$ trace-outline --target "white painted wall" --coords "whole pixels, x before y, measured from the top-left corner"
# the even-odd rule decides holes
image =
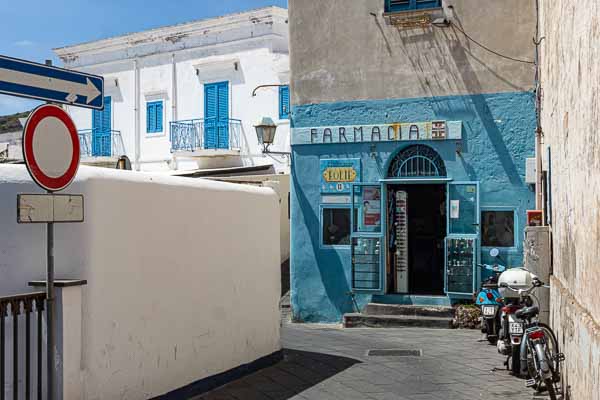
[[[82,289],[82,351],[80,362],[81,399],[147,399],[275,352],[280,349],[278,300],[280,295],[279,247],[267,245],[279,241],[279,199],[272,189],[201,180],[87,167],[81,167],[75,182],[67,192],[85,194],[85,223],[56,225],[55,250],[57,277],[87,279],[89,284]],[[0,294],[5,295],[28,291],[27,281],[45,277],[45,227],[41,225],[17,225],[16,220],[16,194],[41,192],[32,183],[24,166],[0,166]]]
[[[288,159],[284,157],[268,158],[262,156],[253,125],[264,116],[270,117],[279,125],[272,151],[290,151],[289,120],[279,120],[279,93],[276,87],[259,90],[256,97],[251,96],[253,89],[262,84],[289,84],[289,53],[287,47],[287,11],[276,7],[269,8],[192,23],[180,27],[168,27],[56,50],[65,62],[65,67],[82,70],[105,76],[106,95],[112,97],[113,129],[121,131],[128,157],[135,161],[135,83],[134,60],[138,61],[140,106],[139,111],[140,141],[142,170],[152,171],[169,169],[172,156],[170,149],[169,123],[174,120],[198,119],[204,117],[204,83],[229,81],[230,118],[243,120],[242,165],[273,164],[278,172],[289,172]],[[146,134],[146,101],[164,100],[163,134]],[[78,129],[90,129],[92,124],[90,111],[68,107]],[[176,65],[176,88],[173,87],[173,58]],[[187,30],[191,31],[175,41],[172,36]],[[178,163],[180,169],[191,169],[190,164]],[[177,108],[175,119],[172,106],[175,95]]]
[[[267,186],[271,183],[275,183],[274,189],[278,192],[280,210],[279,214],[280,226],[280,259],[281,264],[290,258],[290,227],[289,204],[290,182],[290,175],[286,174],[273,174],[271,175],[250,175],[235,177],[227,177],[211,178],[216,180],[229,182],[255,184]]]

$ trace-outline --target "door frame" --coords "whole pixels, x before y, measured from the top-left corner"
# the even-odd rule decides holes
[[[385,207],[386,211],[385,215],[382,219],[382,229],[385,229],[384,233],[385,245],[383,271],[384,279],[384,288],[385,294],[393,295],[398,293],[387,291],[387,274],[385,269],[387,266],[387,257],[389,241],[389,237],[387,216],[387,204],[388,186],[393,185],[433,185],[437,184],[446,186],[446,196],[448,193],[448,184],[454,180],[448,177],[432,177],[430,178],[387,178],[378,180],[382,183],[384,189],[382,191],[382,200],[385,194]],[[444,251],[444,288],[445,290],[446,256]],[[448,220],[446,223],[446,237],[448,232]],[[408,295],[411,295],[410,290]]]

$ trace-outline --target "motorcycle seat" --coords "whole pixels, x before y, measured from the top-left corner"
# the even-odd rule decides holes
[[[530,307],[526,307],[519,310],[515,313],[515,317],[522,319],[528,319],[533,317],[539,314],[539,307],[537,306],[532,306]]]

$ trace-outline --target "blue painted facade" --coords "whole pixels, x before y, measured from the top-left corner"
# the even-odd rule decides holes
[[[524,182],[526,159],[534,156],[535,109],[533,93],[526,92],[403,99],[369,100],[292,106],[292,124],[293,128],[377,124],[441,120],[462,121],[462,140],[394,141],[318,144],[298,144],[292,146],[291,223],[291,302],[295,320],[309,322],[336,322],[341,320],[343,314],[353,310],[351,275],[352,271],[350,246],[323,246],[321,242],[321,159],[361,159],[361,183],[377,183],[386,176],[391,159],[402,149],[415,144],[426,145],[435,150],[443,159],[448,177],[455,181],[478,182],[480,209],[515,209],[515,247],[500,249],[502,258],[512,266],[522,264],[523,225],[526,218],[526,210],[534,208],[535,201],[532,189]],[[378,301],[400,302],[410,301],[410,296],[392,295],[378,295]],[[360,308],[371,300],[372,295],[357,293],[356,299]],[[486,249],[481,247],[478,261],[490,262]]]

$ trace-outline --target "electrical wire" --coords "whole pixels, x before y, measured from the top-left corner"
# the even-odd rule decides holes
[[[464,35],[468,39],[480,47],[491,53],[503,58],[513,61],[523,63],[535,65],[534,61],[519,59],[508,56],[505,55],[493,50],[474,39],[470,36],[461,28],[457,24],[450,22],[450,26],[454,27]]]

